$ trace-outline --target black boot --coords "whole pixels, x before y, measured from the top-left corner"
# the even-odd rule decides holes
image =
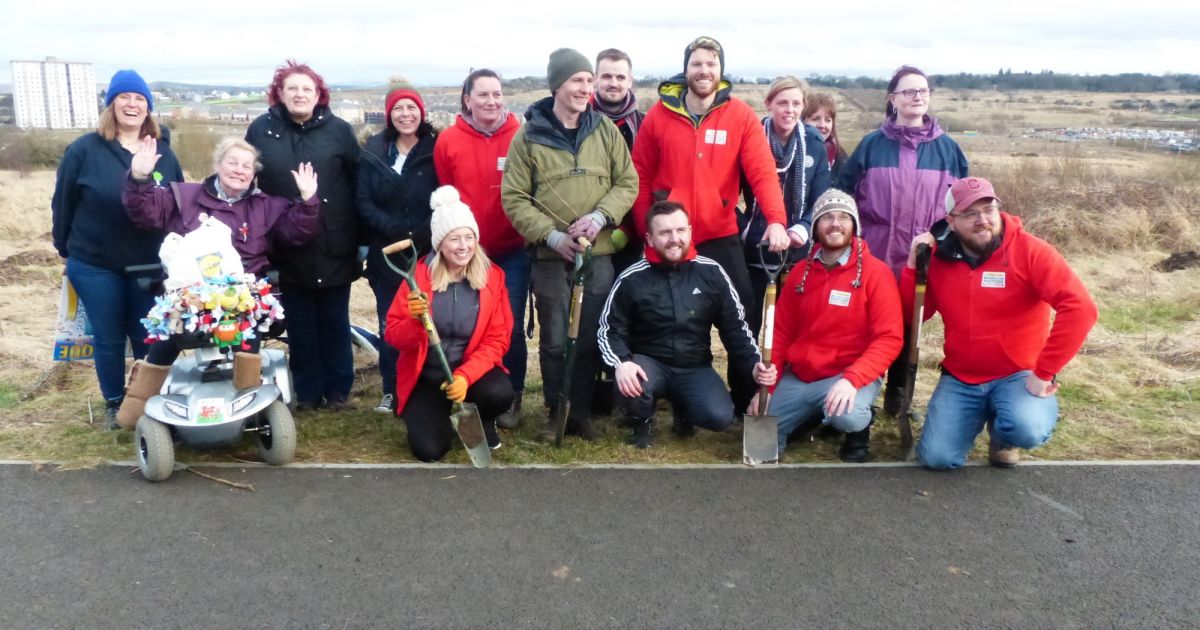
[[[653,444],[652,427],[653,423],[652,418],[644,419],[629,417],[628,424],[632,427],[630,435],[626,439],[626,443],[640,449],[647,449]]]
[[[603,434],[595,425],[590,418],[577,418],[573,417],[569,419],[566,429],[566,434],[575,435],[589,442],[596,442],[603,439]]]
[[[676,409],[674,413],[672,427],[672,433],[677,437],[681,439],[687,439],[693,437],[696,433],[694,425]]]
[[[870,423],[868,426],[862,430],[857,432],[846,433],[841,447],[839,450],[839,456],[843,461],[851,463],[862,463],[866,461],[869,453]]]

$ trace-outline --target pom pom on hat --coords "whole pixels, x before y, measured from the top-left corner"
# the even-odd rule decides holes
[[[433,211],[431,219],[431,240],[432,248],[436,252],[445,236],[456,229],[465,227],[471,229],[478,241],[479,235],[479,229],[478,224],[470,208],[462,202],[458,190],[452,186],[441,186],[431,196],[430,204]]]

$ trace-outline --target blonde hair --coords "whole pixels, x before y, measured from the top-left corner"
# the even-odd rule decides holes
[[[97,133],[106,140],[117,140],[118,127],[114,110],[114,105],[110,103],[100,114],[97,126]],[[148,135],[159,140],[162,136],[161,128],[149,111],[137,135],[140,139]]]
[[[251,153],[254,157],[254,169],[256,173],[262,170],[261,154],[256,147],[245,141],[242,137],[234,136],[230,136],[221,140],[214,149],[213,156],[213,167],[216,171],[220,163],[226,156],[228,152],[234,149],[240,149]]]
[[[772,82],[765,97],[765,103],[769,105],[771,102],[779,93],[788,89],[799,89],[807,104],[809,85],[804,81],[791,75],[787,75],[779,77]]]
[[[492,264],[482,247],[476,244],[476,249],[471,259],[466,265],[463,275],[473,290],[481,290],[486,284],[489,270]],[[457,281],[446,266],[439,251],[435,253],[430,266],[431,287],[433,291],[444,292],[452,281]]]

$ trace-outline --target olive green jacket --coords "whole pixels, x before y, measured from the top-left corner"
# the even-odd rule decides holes
[[[638,190],[638,179],[626,144],[617,127],[606,117],[588,108],[580,117],[577,135],[573,144],[552,111],[553,97],[547,97],[533,104],[526,113],[527,122],[513,137],[505,163],[502,184],[501,199],[504,210],[515,229],[529,242],[538,245],[538,260],[553,260],[561,258],[545,244],[553,229],[565,232],[576,219],[595,211],[602,213],[608,221],[593,243],[593,255],[608,255],[615,251],[611,238],[612,229],[619,224],[635,200]]]

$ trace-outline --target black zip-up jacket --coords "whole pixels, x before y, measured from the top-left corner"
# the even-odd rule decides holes
[[[706,257],[697,256],[677,265],[639,260],[618,277],[605,303],[598,332],[599,347],[605,362],[613,367],[632,359],[633,354],[645,355],[672,367],[690,368],[712,365],[711,330],[714,325],[728,353],[730,363],[741,365],[748,374],[762,358],[744,319],[744,310],[727,275],[718,263]]]
[[[163,230],[140,230],[131,220],[122,201],[122,195],[126,174],[130,169],[132,154],[124,149],[117,140],[106,140],[94,131],[79,137],[68,146],[59,164],[52,202],[52,243],[61,257],[72,257],[90,265],[122,272],[127,266],[158,263],[158,251],[165,236]],[[161,156],[153,169],[163,177],[156,185],[164,186],[183,181],[182,170],[170,146],[168,129],[163,128],[157,147]]]
[[[302,162],[311,162],[317,174],[321,229],[311,242],[301,246],[277,248],[271,256],[272,263],[280,272],[282,282],[297,284],[312,289],[340,286],[353,282],[362,272],[357,258],[356,193],[360,147],[350,124],[332,114],[328,106],[318,106],[309,120],[302,124],[293,122],[283,104],[277,104],[253,121],[244,138],[260,151],[263,167],[258,176],[258,186],[264,193],[291,199],[300,196],[291,172]]]
[[[381,251],[382,247],[403,239],[412,239],[420,254],[429,253],[431,246],[431,214],[430,197],[439,185],[433,159],[435,136],[429,132],[421,137],[409,153],[399,174],[392,168],[395,158],[389,154],[394,150],[395,132],[388,130],[369,137],[360,158],[358,189],[358,218],[365,232],[369,233],[369,247],[366,276],[396,284],[401,280],[384,262]]]

